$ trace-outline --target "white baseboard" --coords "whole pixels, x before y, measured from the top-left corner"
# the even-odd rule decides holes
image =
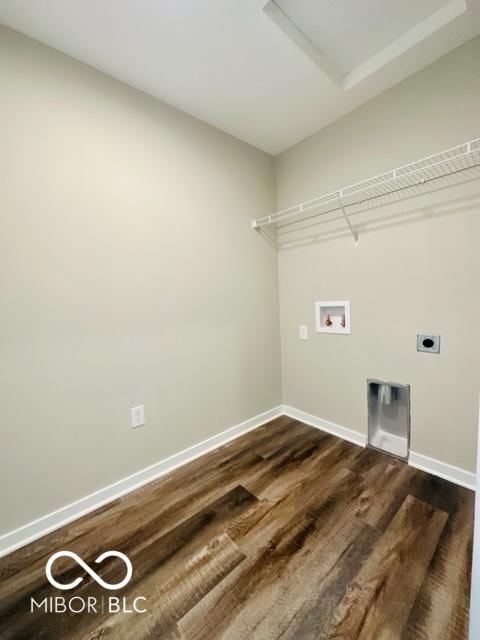
[[[447,480],[453,483],[470,489],[475,490],[476,486],[476,476],[475,474],[441,461],[410,451],[408,463],[413,467]],[[361,446],[366,446],[367,442],[367,436],[360,433],[305,412],[283,404],[282,409],[284,414],[312,426],[348,441]]]
[[[241,423],[171,456],[95,492],[7,533],[0,536],[0,557],[28,544],[45,535],[146,484],[169,472],[248,432],[273,419],[282,415],[282,407],[278,406]]]
[[[476,489],[476,475],[465,470],[418,453],[411,451],[409,457],[409,464],[414,467],[432,474],[461,486],[474,490]]]
[[[367,439],[365,435],[358,432],[318,417],[308,413],[283,404],[283,413],[288,416],[309,425],[348,441],[360,446],[365,447],[367,442]]]
[[[286,405],[280,405],[226,430],[97,491],[5,534],[0,536],[0,558],[124,495],[201,456],[281,415],[285,415],[360,446],[366,447],[367,439],[365,435],[350,429]],[[475,474],[432,458],[410,451],[409,464],[414,467],[450,481],[456,484],[475,490]]]

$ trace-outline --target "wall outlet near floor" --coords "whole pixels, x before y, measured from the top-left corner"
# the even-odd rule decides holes
[[[299,328],[299,338],[302,340],[308,340],[308,327],[305,325],[300,325]]]
[[[137,428],[145,425],[145,418],[144,405],[140,405],[130,409],[131,417],[131,424],[132,428]]]

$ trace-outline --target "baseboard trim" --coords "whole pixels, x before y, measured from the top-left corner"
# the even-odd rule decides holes
[[[408,463],[413,467],[472,490],[476,490],[476,476],[475,474],[449,464],[412,451],[410,451]],[[367,442],[367,436],[342,426],[289,406],[283,404],[283,413],[288,416],[360,446],[366,447]]]
[[[476,475],[473,473],[446,463],[415,452],[411,451],[409,457],[409,463],[411,466],[442,478],[456,484],[475,491],[476,487]]]
[[[367,441],[366,435],[286,405],[279,405],[175,454],[95,492],[7,533],[0,536],[0,558],[58,529],[108,503],[119,498],[205,454],[227,443],[273,419],[285,415],[365,448]],[[476,478],[475,474],[454,466],[412,451],[409,457],[409,465],[469,489],[475,490]]]
[[[343,439],[357,445],[364,447],[366,446],[367,440],[366,436],[358,432],[326,420],[287,405],[283,405],[283,413],[288,416]]]
[[[277,406],[196,444],[116,482],[7,533],[0,536],[0,558],[18,549],[124,495],[223,445],[283,414],[282,407]]]

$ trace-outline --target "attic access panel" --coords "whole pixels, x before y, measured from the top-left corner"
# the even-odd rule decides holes
[[[429,38],[468,10],[467,0],[390,0],[283,0],[270,0],[264,8],[265,13],[274,21],[277,26],[337,84],[346,90],[379,68],[384,66],[424,40]]]

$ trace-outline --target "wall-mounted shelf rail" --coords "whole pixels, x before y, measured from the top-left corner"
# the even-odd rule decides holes
[[[358,235],[349,218],[348,207],[355,205],[361,205],[377,198],[415,187],[446,176],[455,174],[480,165],[480,137],[470,141],[408,164],[338,190],[260,218],[253,221],[252,226],[257,229],[269,225],[278,225],[282,223],[293,223],[310,217],[328,214],[337,211],[343,214],[354,239],[358,241]]]

